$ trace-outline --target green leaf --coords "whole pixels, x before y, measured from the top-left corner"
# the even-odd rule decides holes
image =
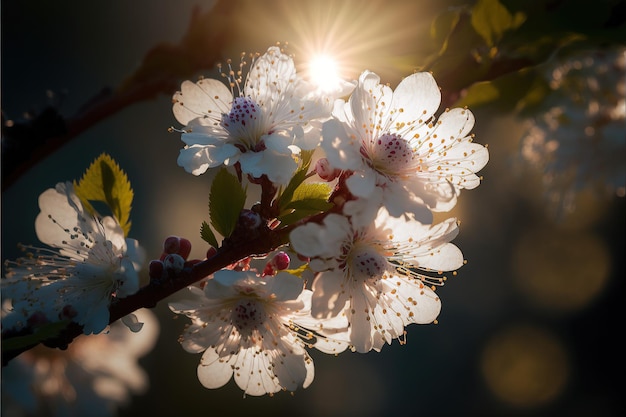
[[[200,232],[201,238],[215,248],[219,247],[217,240],[210,226],[207,222],[203,221]]]
[[[294,191],[300,186],[307,177],[307,175],[311,162],[312,156],[314,151],[302,151],[300,155],[302,160],[302,164],[298,170],[294,174],[290,181],[280,195],[278,202],[279,207],[282,208],[286,206],[293,198]]]
[[[440,55],[446,51],[448,44],[448,40],[452,32],[458,24],[460,20],[461,12],[459,9],[448,9],[436,16],[436,17],[433,21],[430,28],[430,35],[436,45],[440,45],[439,54]]]
[[[469,87],[464,97],[453,106],[456,107],[462,107],[466,106],[473,108],[483,105],[485,105],[496,100],[500,97],[500,92],[493,81],[485,81],[483,82],[478,82]]]
[[[92,163],[83,175],[79,182],[74,181],[74,190],[89,212],[96,213],[89,201],[103,202],[107,205],[123,229],[125,236],[128,236],[131,227],[130,214],[134,194],[129,182],[126,174],[108,154],[103,153]]]
[[[47,339],[53,338],[59,335],[62,330],[66,328],[70,321],[65,320],[57,322],[38,325],[34,332],[34,333],[22,336],[10,337],[2,340],[2,352],[7,352],[25,348],[35,345]]]
[[[333,207],[333,203],[327,202],[332,189],[327,183],[303,183],[293,191],[293,199],[282,208],[279,218],[282,224],[286,225],[291,224],[308,216],[316,214],[327,210]]]
[[[296,207],[297,204],[303,201],[312,201],[317,200],[322,201],[328,205],[332,206],[332,204],[327,201],[332,190],[328,183],[303,183],[294,191],[292,201],[286,205],[286,208]]]
[[[514,110],[518,110],[523,107],[528,107],[541,102],[549,88],[542,79],[542,77],[538,76],[534,68],[523,68],[523,69],[507,74],[490,81],[480,82],[476,83],[469,87],[464,97],[453,106],[458,107],[467,106],[471,108],[492,104],[497,104],[497,110],[504,112]]]
[[[500,40],[502,36],[506,31],[517,28],[527,19],[524,13],[518,12],[513,15],[501,4],[499,0],[478,0],[472,11],[471,18],[472,25],[476,31],[482,36],[488,46],[491,47]]]
[[[235,175],[231,174],[223,167],[216,175],[211,186],[209,201],[210,218],[212,227],[224,237],[229,237],[232,233],[237,223],[240,213],[244,206],[246,198],[246,189],[243,188]]]

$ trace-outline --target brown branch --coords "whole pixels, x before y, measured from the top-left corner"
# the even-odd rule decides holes
[[[253,239],[243,239],[223,245],[214,256],[182,270],[178,273],[174,273],[165,280],[153,280],[134,294],[114,302],[109,309],[110,316],[109,323],[113,323],[123,317],[141,308],[153,308],[162,300],[184,288],[190,286],[208,276],[247,257],[266,254],[287,243],[289,233],[294,227],[290,226],[277,230],[271,230],[266,227],[258,228]],[[82,334],[82,326],[72,322],[55,337],[41,341],[45,346],[64,349],[77,337]],[[2,352],[2,365],[5,366],[8,362],[22,353],[38,345],[38,343]]]
[[[145,55],[140,66],[115,89],[103,89],[88,101],[75,116],[65,118],[53,107],[46,108],[42,113],[27,121],[12,121],[8,124],[3,112],[2,119],[3,150],[2,155],[2,190],[6,189],[32,167],[83,132],[133,104],[157,98],[160,94],[174,94],[181,80],[191,78],[199,71],[213,69],[221,58],[220,53],[228,42],[232,42],[235,38],[225,27],[237,9],[232,1],[220,1],[210,10],[203,12],[197,7],[193,10],[189,26],[181,41],[176,45],[165,43],[158,44]]]

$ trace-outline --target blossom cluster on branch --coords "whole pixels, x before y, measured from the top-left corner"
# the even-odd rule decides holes
[[[403,79],[394,91],[370,71],[364,71],[355,82],[338,81],[333,88],[322,88],[298,75],[293,58],[274,45],[261,55],[251,56],[252,62],[225,69],[222,80],[185,81],[173,98],[173,114],[183,127],[170,130],[180,132],[184,145],[177,163],[193,176],[216,170],[209,197],[210,219],[201,225],[201,236],[207,243],[206,259],[188,259],[192,249],[189,240],[173,236],[166,239],[162,255],[149,264],[150,284],[140,289],[137,273],[142,263],[142,252],[136,241],[128,238],[131,194],[125,175],[107,155],[93,163],[80,182],[62,183],[42,194],[36,226],[38,237],[49,249],[25,247],[30,255],[9,263],[2,285],[3,309],[2,338],[23,349],[40,342],[62,348],[58,335],[74,324],[82,334],[100,333],[123,313],[150,306],[182,288],[185,297],[170,304],[170,309],[191,319],[180,340],[185,351],[202,354],[197,378],[207,388],[219,388],[232,379],[247,395],[262,395],[308,387],[314,379],[314,365],[308,349],[329,353],[378,351],[395,339],[403,344],[407,325],[435,323],[442,305],[435,289],[446,281],[445,273],[454,271],[465,263],[460,249],[451,242],[458,233],[458,220],[451,218],[435,223],[433,213],[446,213],[454,207],[462,189],[474,189],[481,182],[477,173],[488,163],[488,148],[473,142],[474,116],[468,108],[447,109],[436,118],[442,95],[431,73],[415,73]],[[89,201],[103,201],[111,210],[112,216],[99,215]],[[245,207],[246,196],[258,186],[260,198],[252,207]],[[123,320],[135,332],[142,327],[132,315]]]

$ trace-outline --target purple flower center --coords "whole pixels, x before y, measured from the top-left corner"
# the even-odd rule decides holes
[[[235,127],[238,125],[245,126],[250,124],[258,117],[258,108],[255,102],[251,99],[247,97],[236,97],[233,101],[231,110],[223,120],[223,125],[227,128]]]
[[[242,335],[243,336],[248,336],[255,330],[261,328],[266,319],[266,315],[262,306],[256,301],[249,299],[248,300],[244,299],[234,308],[232,318],[233,323]]]

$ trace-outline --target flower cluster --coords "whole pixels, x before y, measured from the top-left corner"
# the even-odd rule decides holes
[[[183,130],[182,139],[186,145],[180,152],[178,164],[194,175],[200,175],[210,168],[238,163],[242,172],[256,178],[266,175],[272,182],[282,184],[288,182],[297,167],[294,158],[303,149],[314,149],[319,143],[317,124],[319,120],[327,117],[330,100],[320,92],[316,92],[313,85],[298,77],[292,58],[281,52],[278,47],[271,47],[265,54],[256,59],[243,85],[238,77],[231,79],[231,90],[222,82],[214,79],[202,79],[195,83],[186,80],[173,98],[173,112],[177,120],[186,126]]]
[[[13,262],[6,262],[7,269],[6,278],[2,280],[2,293],[3,305],[8,302],[7,313],[2,318],[2,332],[19,332],[26,328],[66,320],[78,323],[86,334],[102,332],[109,323],[109,306],[113,299],[123,298],[136,292],[139,288],[138,271],[143,263],[144,253],[135,239],[127,239],[117,219],[110,216],[100,217],[88,211],[74,191],[72,183],[58,183],[55,188],[46,190],[39,198],[40,212],[35,222],[37,237],[50,248],[23,246],[28,255]]]
[[[2,371],[2,415],[23,416],[45,415],[78,417],[87,415],[105,417],[116,415],[117,407],[128,404],[131,394],[141,394],[147,390],[149,383],[147,374],[138,363],[138,359],[150,351],[156,343],[159,330],[159,324],[156,316],[146,309],[136,310],[137,318],[144,323],[141,333],[132,333],[120,322],[113,323],[108,333],[79,337],[65,350],[55,350],[40,346],[26,352],[8,364]]]
[[[354,84],[348,101],[341,99],[346,92],[328,95],[299,77],[291,58],[273,46],[254,62],[246,79],[231,80],[231,91],[218,80],[186,81],[174,96],[173,114],[183,124],[182,137],[185,145],[177,162],[195,176],[218,166],[234,167],[240,182],[244,173],[250,183],[262,185],[262,196],[251,212],[262,220],[243,235],[252,240],[260,228],[288,233],[289,249],[302,260],[300,268],[286,270],[288,262],[276,269],[275,256],[262,268],[250,267],[250,258],[202,280],[201,288],[191,287],[189,300],[169,304],[171,309],[192,319],[180,340],[186,351],[203,354],[198,370],[199,381],[207,388],[221,387],[232,378],[247,395],[258,395],[309,386],[313,378],[313,363],[305,348],[314,347],[326,353],[339,353],[347,348],[359,352],[377,351],[397,338],[402,343],[408,324],[435,322],[442,305],[434,289],[445,281],[444,273],[458,269],[465,263],[461,251],[451,242],[458,233],[458,222],[454,217],[433,225],[433,212],[446,212],[455,206],[461,190],[477,188],[481,180],[476,173],[489,161],[487,148],[473,142],[474,115],[467,109],[448,109],[438,118],[434,118],[442,97],[438,86],[430,73],[416,73],[403,79],[394,91],[382,83],[376,74],[365,70]],[[304,151],[317,150],[319,157],[309,173]],[[330,190],[322,201],[314,201],[320,188]],[[316,174],[320,183],[302,182]],[[298,209],[309,214],[290,218]],[[241,90],[233,95],[233,85]]]
[[[335,355],[348,350],[364,353],[404,339],[407,325],[435,323],[442,306],[435,289],[446,281],[445,273],[456,270],[465,263],[461,251],[452,242],[458,233],[458,221],[453,217],[434,224],[434,212],[443,213],[454,207],[462,189],[473,189],[481,183],[477,173],[489,161],[487,148],[472,141],[473,114],[467,109],[448,109],[435,118],[442,97],[431,73],[415,73],[402,80],[394,91],[374,73],[365,70],[355,82],[335,82],[335,89],[321,88],[297,75],[292,57],[272,46],[263,55],[255,56],[247,76],[231,70],[226,76],[228,86],[218,80],[185,81],[172,100],[184,144],[177,163],[196,176],[218,167],[209,192],[210,222],[201,226],[201,237],[210,244],[205,259],[190,259],[191,241],[177,236],[166,237],[160,257],[150,262],[148,287],[139,291],[138,271],[143,261],[138,241],[127,238],[133,193],[125,175],[108,155],[101,155],[78,183],[61,183],[39,196],[40,213],[34,224],[39,240],[51,248],[24,247],[28,256],[8,263],[6,276],[2,281],[2,336],[13,337],[19,347],[60,339],[71,322],[86,334],[103,332],[118,316],[154,303],[187,286],[186,297],[170,302],[171,310],[192,320],[179,340],[186,351],[203,354],[196,375],[206,388],[219,388],[232,379],[248,395],[262,395],[308,387],[314,379],[314,366],[308,348]],[[249,188],[260,186],[260,201],[245,209]],[[89,201],[105,202],[114,216],[99,216]],[[136,316],[128,315],[123,322],[135,332],[142,328]]]
[[[623,132],[626,118],[626,82],[623,77],[626,67],[626,49],[618,47],[595,51],[584,50],[567,56],[557,55],[543,65],[543,78],[548,87],[548,93],[534,117],[527,121],[528,129],[521,142],[521,156],[525,162],[541,171],[549,203],[559,211],[572,211],[574,197],[577,191],[591,186],[622,196],[626,194],[626,175],[623,162],[626,155],[626,137]]]

